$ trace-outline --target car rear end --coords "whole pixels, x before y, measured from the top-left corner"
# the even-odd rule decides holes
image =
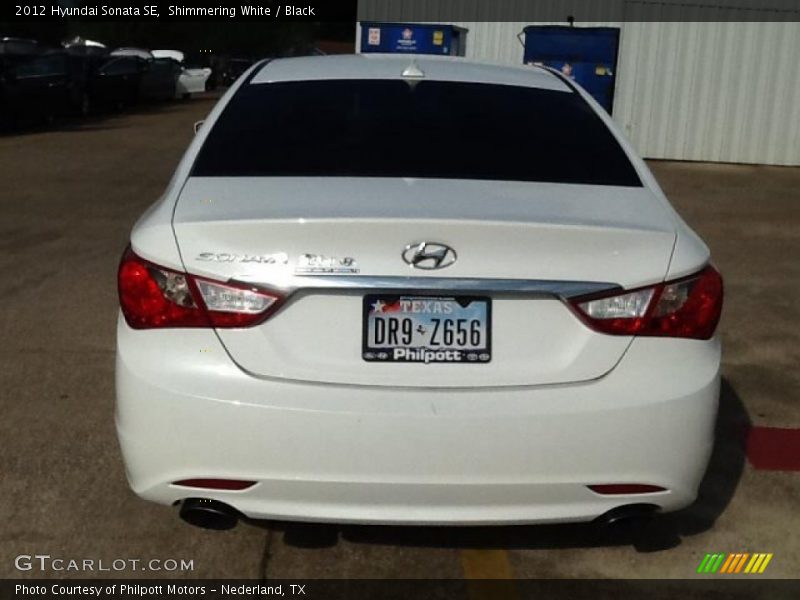
[[[713,336],[721,306],[721,279],[708,262],[708,250],[673,212],[640,160],[582,91],[546,70],[490,67],[449,59],[327,57],[283,60],[256,66],[220,101],[190,148],[164,198],[138,222],[120,268],[117,374],[117,425],[131,487],[144,497],[164,504],[192,498],[217,501],[250,517],[368,523],[516,523],[587,520],[632,503],[671,511],[692,502],[710,454],[719,386],[720,345]]]

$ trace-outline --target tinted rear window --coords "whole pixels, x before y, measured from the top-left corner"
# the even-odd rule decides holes
[[[241,87],[213,127],[192,169],[195,176],[332,176],[476,179],[532,181],[628,186],[641,186],[637,173],[606,126],[578,94],[522,87],[454,82],[422,81],[413,85],[399,80],[335,80],[248,85]]]

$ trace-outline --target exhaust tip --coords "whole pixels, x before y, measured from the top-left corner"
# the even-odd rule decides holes
[[[225,503],[210,499],[189,498],[182,501],[179,515],[181,519],[190,524],[204,529],[217,530],[226,530],[233,529],[237,524],[241,515],[238,511]]]
[[[660,509],[657,505],[649,504],[630,504],[615,508],[599,516],[595,521],[599,526],[607,528],[615,528],[635,529],[640,528],[651,522],[653,518]]]

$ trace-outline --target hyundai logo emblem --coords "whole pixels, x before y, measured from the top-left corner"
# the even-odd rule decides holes
[[[453,264],[457,259],[457,255],[454,249],[446,245],[437,243],[424,242],[408,245],[403,252],[402,257],[406,263],[415,268],[426,270],[433,270],[445,268]]]

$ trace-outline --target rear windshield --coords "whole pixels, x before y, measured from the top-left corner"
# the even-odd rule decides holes
[[[642,186],[634,168],[607,127],[578,94],[513,86],[433,81],[409,82],[398,80],[332,80],[245,85],[237,92],[215,124],[199,154],[192,171],[195,176],[335,176],[434,178],[532,181],[623,186]]]

